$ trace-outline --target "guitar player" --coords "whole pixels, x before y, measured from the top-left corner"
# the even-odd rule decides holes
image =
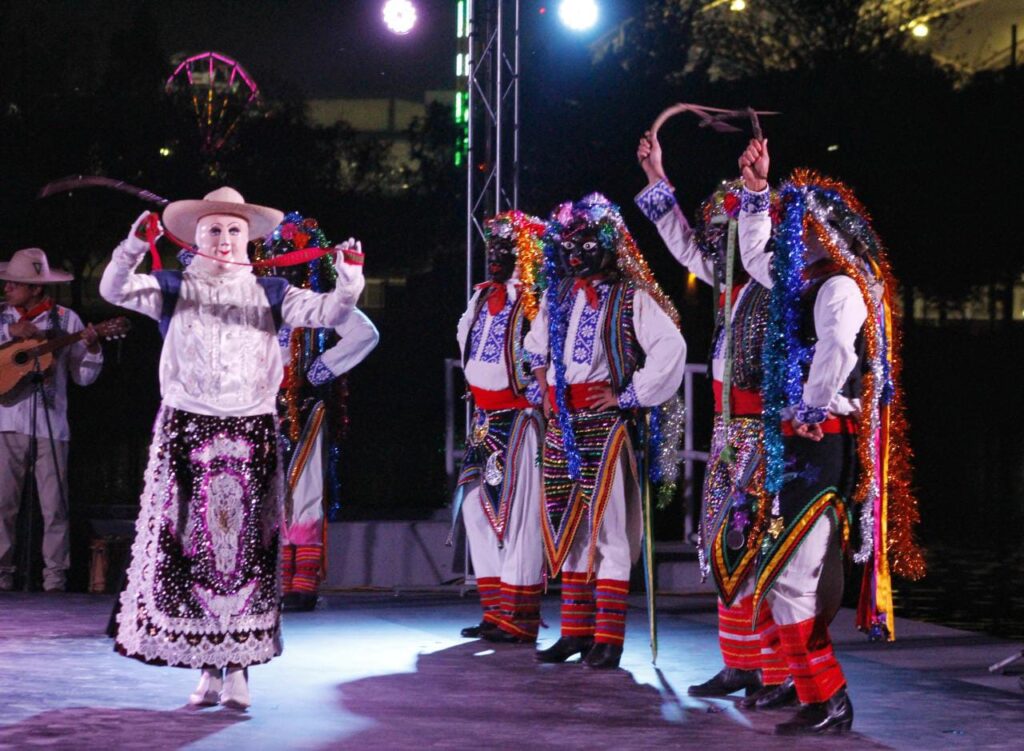
[[[13,555],[16,524],[25,478],[29,468],[33,435],[36,448],[35,478],[43,521],[42,557],[44,562],[43,589],[48,592],[64,591],[66,584],[66,572],[70,565],[66,470],[70,435],[67,417],[67,377],[82,386],[92,384],[99,375],[103,360],[98,334],[91,326],[85,327],[76,312],[54,303],[45,285],[72,281],[72,274],[51,269],[44,251],[35,247],[16,251],[8,262],[0,262],[0,280],[3,284],[4,303],[0,309],[0,347],[14,341],[81,332],[81,339],[55,352],[52,365],[44,374],[41,390],[23,384],[13,393],[15,400],[0,404],[0,591],[13,589],[14,564]],[[45,398],[33,408],[34,396],[40,393]]]

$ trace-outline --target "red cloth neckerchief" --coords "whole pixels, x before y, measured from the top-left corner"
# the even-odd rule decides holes
[[[487,293],[488,312],[493,316],[498,314],[505,306],[507,299],[507,291],[505,283],[494,281],[487,281],[475,286],[477,290],[489,290]]]
[[[14,307],[20,316],[19,322],[28,321],[32,320],[41,314],[47,312],[53,308],[53,301],[49,298],[44,298],[44,300],[33,307],[29,309],[18,307]]]
[[[596,289],[591,282],[604,280],[604,274],[595,274],[587,277],[577,278],[573,286],[573,295],[575,296],[578,291],[583,290],[586,296],[588,303],[592,309],[598,309],[600,304],[600,299]]]

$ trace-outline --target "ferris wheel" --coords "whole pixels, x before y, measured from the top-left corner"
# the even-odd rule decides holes
[[[204,153],[212,154],[220,150],[230,138],[244,115],[257,100],[259,92],[256,82],[238,62],[220,53],[209,51],[188,57],[177,66],[165,84],[166,93],[189,101],[196,117]]]

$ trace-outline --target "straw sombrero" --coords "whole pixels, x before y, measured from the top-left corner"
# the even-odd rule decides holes
[[[15,252],[9,262],[0,262],[0,280],[39,285],[69,282],[73,279],[73,275],[67,272],[51,270],[46,254],[41,248],[25,248]]]
[[[208,194],[201,200],[184,200],[171,203],[163,210],[163,223],[169,232],[181,239],[187,241],[193,239],[197,222],[201,217],[213,214],[226,214],[240,217],[248,222],[250,237],[263,237],[270,233],[282,220],[283,212],[267,207],[245,203],[243,196],[233,188],[223,187]]]

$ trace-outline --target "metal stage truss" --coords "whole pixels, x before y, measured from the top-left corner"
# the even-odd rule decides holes
[[[482,272],[484,265],[483,223],[486,218],[518,207],[520,155],[520,0],[459,0],[458,34],[460,48],[457,66],[461,89],[456,108],[465,125],[464,153],[467,181],[466,222],[466,300],[471,297],[475,270]]]

